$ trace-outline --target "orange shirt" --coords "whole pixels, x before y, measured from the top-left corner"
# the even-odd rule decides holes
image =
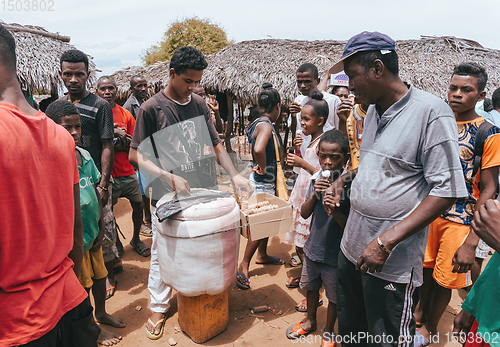
[[[112,177],[122,177],[131,175],[135,174],[135,170],[133,166],[129,163],[128,156],[128,152],[122,151],[116,151],[114,155],[114,160],[112,172]],[[118,128],[125,129],[128,134],[133,135],[135,124],[135,120],[131,113],[127,110],[117,104],[116,104],[113,110],[113,122],[118,124]]]
[[[64,314],[80,304],[87,296],[73,271],[73,263],[68,256],[73,246],[74,214],[73,186],[79,182],[78,166],[76,162],[74,140],[65,129],[57,125],[40,111],[34,116],[27,116],[12,104],[0,103],[0,313],[0,346],[25,344],[42,336],[52,329]]]
[[[481,169],[485,169],[490,168],[496,166],[500,166],[500,133],[496,133],[489,136],[484,143],[483,152],[481,163],[481,167],[478,172],[475,179],[473,187],[473,195],[476,200],[479,198],[479,191],[478,184],[480,180],[480,173]]]

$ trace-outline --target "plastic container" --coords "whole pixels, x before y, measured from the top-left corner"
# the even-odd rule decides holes
[[[229,322],[229,314],[228,295],[229,289],[217,295],[202,295],[194,297],[187,297],[178,292],[177,299],[179,324],[182,330],[196,343],[203,343],[207,341],[226,330]]]
[[[188,208],[157,224],[157,243],[161,277],[164,282],[185,296],[198,296],[203,294],[216,295],[223,293],[230,285],[235,278],[239,248],[240,228],[240,210],[233,197],[216,199],[207,203],[201,203]],[[158,205],[172,197],[167,195],[158,202]]]

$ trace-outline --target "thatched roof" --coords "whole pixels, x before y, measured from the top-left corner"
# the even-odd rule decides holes
[[[303,63],[308,62],[315,64],[321,72],[331,67],[336,59],[340,55],[345,42],[337,41],[308,41],[267,39],[265,40],[244,41],[227,47],[209,56],[209,65],[204,74],[202,83],[208,90],[229,91],[239,101],[244,104],[252,103],[257,97],[264,82],[270,82],[280,93],[285,105],[289,103],[299,94],[295,76],[297,68]]]
[[[16,43],[17,67],[17,72],[22,88],[32,92],[41,87],[51,90],[51,85],[55,86],[62,92],[63,83],[59,75],[60,67],[60,57],[62,53],[75,47],[69,44],[70,38],[62,35],[51,33],[41,27],[28,25],[22,25],[14,23],[8,24],[1,22],[14,36]],[[90,84],[95,80],[95,65],[89,56],[89,69],[91,72]]]
[[[496,88],[500,87],[500,50],[491,49],[485,48],[475,41],[448,36],[444,37],[430,37],[424,36],[419,40],[406,40],[397,42],[397,49],[400,59],[400,75],[403,80],[408,82],[443,99],[447,99],[447,92],[451,75],[455,66],[463,62],[470,61],[476,62],[486,69],[488,76],[488,80],[486,90],[489,97]]]
[[[321,78],[327,69],[340,59],[345,42],[329,40],[320,41],[272,40],[241,41],[209,56],[209,66],[204,74],[202,85],[211,90],[228,91],[245,104],[255,100],[263,83],[270,82],[281,94],[286,103],[293,101],[298,92],[295,79],[295,71],[302,63],[311,62],[318,66]],[[452,37],[423,37],[419,40],[405,40],[397,41],[397,50],[400,60],[400,75],[402,79],[417,87],[432,93],[441,98],[446,98],[448,85],[454,66],[465,61],[475,61],[486,68],[489,76],[487,90],[490,95],[500,84],[500,51],[484,48],[474,41]]]
[[[208,67],[205,71],[201,84],[211,92],[227,92],[234,96],[235,100],[245,105],[255,101],[263,82],[270,82],[280,92],[285,105],[291,103],[298,93],[295,76],[296,70],[302,63],[311,62],[318,66],[320,77],[336,62],[340,59],[345,42],[332,40],[310,41],[268,39],[241,42],[227,47],[207,57]],[[423,37],[418,40],[397,40],[397,50],[400,60],[400,75],[402,79],[419,88],[434,94],[441,98],[446,99],[448,85],[454,66],[465,61],[475,61],[486,68],[489,76],[487,91],[489,96],[500,84],[500,51],[485,48],[475,41],[450,37]],[[154,93],[168,84],[168,62],[145,67],[133,67],[120,70],[114,74],[116,79],[123,82],[118,83],[120,92],[128,97],[129,89],[128,79],[134,74],[143,74],[153,86]]]

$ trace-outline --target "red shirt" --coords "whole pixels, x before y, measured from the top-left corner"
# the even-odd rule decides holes
[[[114,158],[112,173],[112,177],[122,177],[131,175],[135,173],[135,169],[130,163],[128,159],[128,152],[122,151],[115,151]],[[113,110],[113,122],[118,124],[118,127],[124,129],[128,134],[133,135],[135,124],[135,120],[131,113],[127,110],[117,104],[116,104]]]
[[[65,129],[57,125],[40,111],[34,116],[27,116],[12,104],[0,103],[0,311],[0,346],[7,346],[25,344],[42,336],[53,329],[62,316],[82,302],[88,296],[73,271],[73,263],[68,256],[73,246],[74,214],[74,204],[73,187],[79,180],[74,141]]]

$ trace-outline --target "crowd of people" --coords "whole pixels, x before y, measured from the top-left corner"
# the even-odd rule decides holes
[[[437,326],[455,288],[468,288],[468,295],[455,321],[454,331],[466,346],[498,345],[500,299],[494,288],[500,284],[498,253],[494,253],[483,271],[482,264],[492,249],[500,252],[500,203],[495,200],[498,191],[500,155],[500,88],[492,94],[490,113],[485,107],[487,71],[474,61],[458,64],[450,76],[447,102],[401,81],[395,42],[385,34],[365,31],[349,39],[343,50],[342,59],[329,70],[321,82],[316,65],[306,62],[295,70],[299,96],[288,106],[292,145],[288,151],[280,150],[282,139],[274,124],[282,114],[282,98],[269,82],[263,85],[253,108],[259,111],[245,130],[251,146],[252,172],[248,179],[238,172],[220,140],[222,124],[217,102],[198,86],[208,62],[195,47],[179,47],[169,62],[169,83],[165,89],[148,98],[148,81],[141,75],[130,79],[131,96],[122,107],[116,103],[117,83],[111,75],[98,78],[94,94],[87,89],[89,67],[87,55],[75,49],[63,53],[60,58],[61,76],[68,93],[48,105],[44,113],[31,107],[23,95],[16,74],[15,40],[0,23],[0,189],[6,193],[0,201],[0,301],[1,307],[0,346],[89,346],[118,344],[122,337],[104,329],[103,324],[123,329],[127,322],[106,312],[106,300],[112,298],[118,284],[114,275],[123,271],[121,257],[124,251],[112,209],[120,197],[128,199],[132,208],[133,236],[129,244],[139,255],[150,258],[148,285],[151,315],[145,325],[145,335],[151,340],[162,338],[173,289],[161,279],[157,244],[159,200],[168,192],[189,196],[192,188],[217,188],[216,175],[207,175],[198,164],[207,150],[230,177],[237,197],[263,192],[283,197],[280,187],[284,180],[281,164],[295,168],[293,189],[288,199],[292,206],[293,225],[284,242],[295,246],[295,254],[286,260],[268,254],[268,239],[248,240],[236,272],[236,285],[242,290],[251,289],[249,266],[254,254],[256,264],[301,267],[300,276],[290,277],[284,286],[303,289],[307,296],[294,307],[307,317],[287,328],[286,338],[299,341],[322,325],[321,346],[382,345],[425,346],[435,341]],[[326,92],[330,75],[344,71],[349,80]],[[328,299],[327,322],[317,322],[317,308],[323,304],[322,294]],[[152,237],[151,249],[140,238]]]

